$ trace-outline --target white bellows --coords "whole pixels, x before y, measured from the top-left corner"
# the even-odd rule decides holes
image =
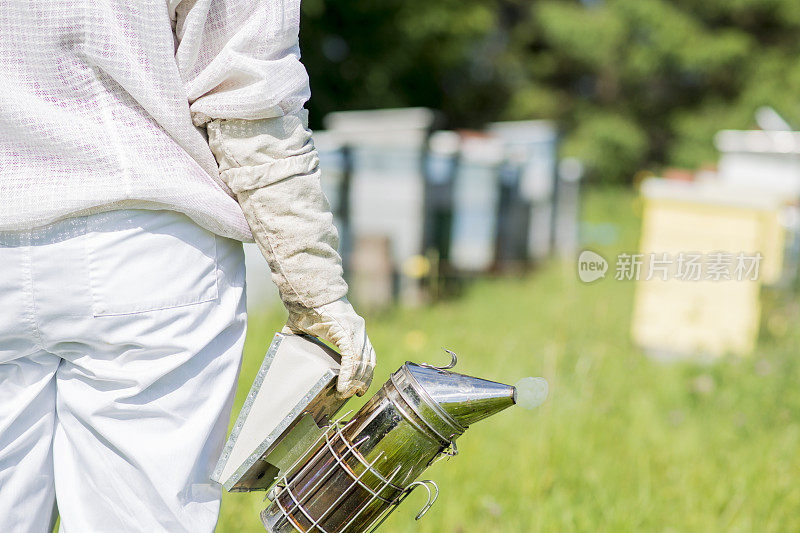
[[[539,406],[544,402],[548,394],[548,383],[544,378],[538,377],[524,377],[515,384],[516,392],[516,403],[521,407],[529,410]]]

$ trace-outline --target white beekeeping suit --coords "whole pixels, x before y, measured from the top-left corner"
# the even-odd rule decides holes
[[[303,105],[310,95],[307,73],[301,63],[298,40],[300,0],[276,2],[256,1],[173,0],[168,3],[178,45],[174,56],[186,88],[193,124],[206,127],[210,147],[218,163],[220,178],[239,202],[257,245],[269,262],[276,285],[289,312],[288,329],[316,335],[335,344],[344,356],[338,387],[341,394],[365,393],[376,361],[361,320],[344,297],[347,291],[337,250],[338,238],[327,201],[321,191],[319,163]]]
[[[244,274],[240,240],[255,239],[268,261],[289,313],[288,328],[317,335],[339,347],[344,359],[338,387],[343,394],[364,393],[371,379],[375,358],[362,321],[347,301],[333,220],[320,188],[318,162],[303,106],[310,93],[298,46],[299,1],[224,0],[107,0],[0,0],[0,287],[0,515],[3,531],[48,531],[57,499],[62,531],[212,531],[218,517],[220,489],[208,480],[225,436],[245,334]]]

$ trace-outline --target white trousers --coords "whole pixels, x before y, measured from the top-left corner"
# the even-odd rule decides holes
[[[168,211],[123,210],[72,219],[30,232],[0,233],[0,530],[7,533],[49,532],[55,499],[61,519],[61,533],[117,532],[206,532],[214,530],[219,512],[220,488],[208,479],[223,445],[233,399],[246,330],[242,244],[207,232],[182,214]]]

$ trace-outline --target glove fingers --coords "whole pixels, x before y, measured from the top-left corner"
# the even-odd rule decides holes
[[[373,347],[367,335],[365,330],[362,330],[363,337],[359,343],[361,348],[358,358],[354,363],[354,367],[350,387],[354,394],[361,396],[366,393],[373,379],[374,369],[376,365],[376,355]]]
[[[374,350],[366,334],[364,319],[355,313],[350,304],[344,299],[312,310],[305,310],[301,313],[293,313],[291,309],[287,327],[293,332],[306,332],[334,345],[341,354],[341,363],[337,386],[337,392],[344,397],[349,397],[354,394],[363,395],[371,384],[376,358]]]
[[[366,392],[372,381],[376,358],[374,350],[368,338],[364,333],[363,346],[361,356],[352,378],[354,386],[357,390],[356,395],[361,396]]]
[[[341,381],[341,375],[338,383],[337,381],[337,389],[343,396],[348,397],[353,395],[362,396],[366,393],[371,383],[373,375],[373,371],[371,367],[368,367],[368,370],[362,372],[345,381]]]
[[[325,336],[325,340],[336,346],[340,353],[341,357],[341,362],[337,386],[338,393],[344,397],[349,397],[356,393],[360,390],[359,383],[354,381],[357,377],[361,351],[348,331],[335,319],[327,323],[327,330]]]

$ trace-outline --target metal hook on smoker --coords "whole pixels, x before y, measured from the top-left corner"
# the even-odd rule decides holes
[[[412,483],[405,487],[405,488],[396,500],[392,503],[390,507],[377,522],[370,526],[368,533],[374,533],[394,511],[409,495],[417,486],[422,486],[428,491],[428,498],[425,504],[415,517],[415,521],[421,519],[427,512],[437,499],[439,494],[439,489],[437,484],[431,480],[420,480]],[[434,489],[433,493],[428,485],[432,485]]]
[[[443,350],[451,356],[451,360],[449,364],[445,366],[436,366],[425,363],[421,363],[420,366],[431,368],[438,371],[443,371],[451,369],[455,367],[458,361],[456,353],[448,349],[443,347]]]
[[[429,466],[446,459],[447,460],[458,455],[459,451],[456,444],[455,440],[453,440],[442,450],[441,454],[437,455],[429,464]]]
[[[427,512],[437,499],[439,494],[439,489],[437,484],[431,480],[422,480],[420,481],[415,481],[406,487],[403,499],[409,494],[418,486],[424,487],[428,493],[428,499],[421,509],[415,517],[415,521],[421,519]],[[434,492],[430,491],[433,486]]]
[[[456,444],[455,440],[454,440],[449,443],[449,444],[447,448],[442,452],[445,456],[453,457],[457,456],[459,452]]]

